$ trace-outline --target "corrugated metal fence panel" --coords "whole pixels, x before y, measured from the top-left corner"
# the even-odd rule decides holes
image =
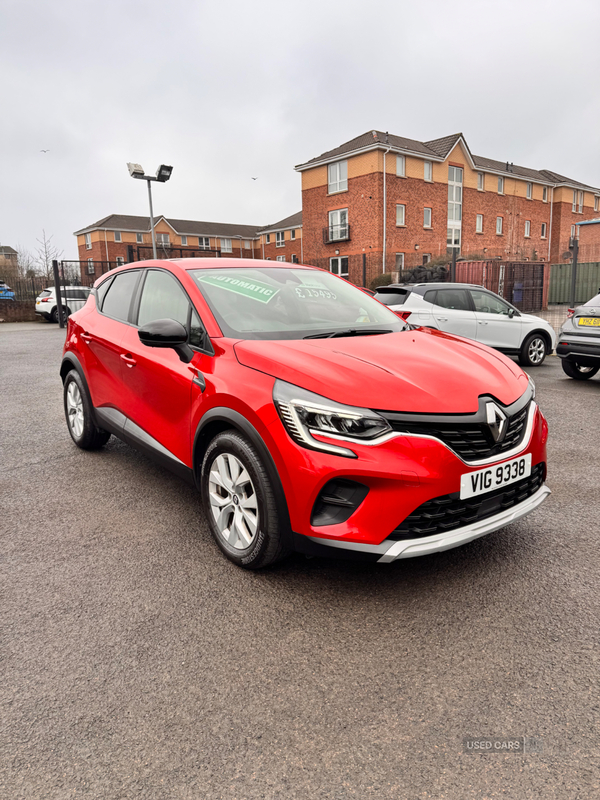
[[[537,311],[543,309],[544,271],[547,265],[537,262],[505,262],[495,260],[480,262],[459,262],[456,266],[456,282],[468,283],[481,285],[503,297],[524,312]]]
[[[575,301],[576,305],[583,303],[600,292],[600,262],[578,263],[576,284]],[[572,263],[552,264],[551,269],[549,300],[549,304],[570,304],[571,297]]]

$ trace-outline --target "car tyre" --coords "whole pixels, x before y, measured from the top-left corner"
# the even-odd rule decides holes
[[[59,320],[58,307],[55,307],[52,311],[50,317],[51,321],[58,324]],[[63,313],[66,319],[70,316],[70,308],[63,306]]]
[[[228,430],[217,435],[210,443],[204,456],[201,472],[201,494],[210,530],[219,548],[234,564],[247,569],[258,569],[272,564],[286,556],[288,552],[282,537],[282,522],[286,517],[278,505],[270,478],[262,460],[255,448],[244,436],[233,430]]]
[[[111,434],[103,429],[97,427],[93,421],[91,400],[81,377],[76,370],[71,370],[67,375],[64,382],[63,393],[65,415],[69,432],[75,444],[83,450],[94,450],[103,447],[110,438]]]
[[[532,367],[541,366],[547,354],[547,343],[545,338],[540,334],[534,333],[526,338],[521,348],[519,355],[519,362],[521,366]]]
[[[575,362],[563,358],[561,360],[562,368],[566,375],[573,379],[583,381],[588,380],[596,374],[600,368],[600,366],[586,366],[580,365]]]

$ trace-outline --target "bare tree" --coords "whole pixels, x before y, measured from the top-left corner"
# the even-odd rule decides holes
[[[38,273],[43,275],[49,281],[52,277],[52,260],[59,260],[64,252],[51,243],[54,236],[46,236],[45,230],[42,230],[42,239],[37,239],[39,246],[36,251],[35,263]]]
[[[32,254],[26,249],[20,245],[17,245],[17,269],[19,278],[24,279],[35,277],[36,273],[35,265],[35,260]]]

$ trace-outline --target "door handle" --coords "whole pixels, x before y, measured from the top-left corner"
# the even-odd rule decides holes
[[[126,364],[129,368],[130,368],[134,367],[137,363],[136,361],[131,355],[127,354],[121,354],[120,357]]]
[[[486,321],[481,321],[480,319],[479,324],[482,325],[486,325],[489,323]]]
[[[440,317],[436,318],[440,321],[448,321],[448,318]]]
[[[82,340],[88,344],[93,340],[93,338],[90,334],[86,333],[81,333],[80,336]]]

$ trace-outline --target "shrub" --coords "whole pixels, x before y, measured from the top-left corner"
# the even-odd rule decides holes
[[[378,287],[390,285],[392,282],[392,273],[381,273],[372,280],[369,286],[371,290],[375,291]]]

